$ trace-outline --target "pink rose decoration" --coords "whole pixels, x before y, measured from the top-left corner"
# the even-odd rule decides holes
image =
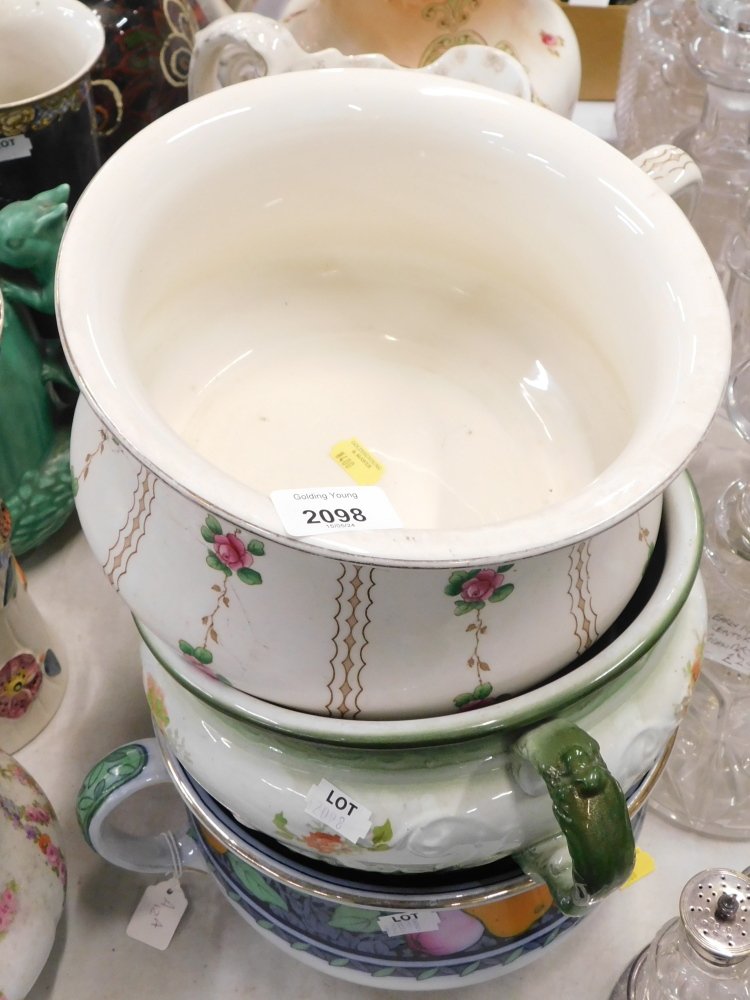
[[[0,897],[0,933],[6,932],[9,928],[13,920],[17,907],[16,895],[11,889],[7,888]]]
[[[253,557],[236,535],[216,535],[214,539],[215,552],[220,561],[230,569],[234,571],[251,566],[253,562]]]
[[[477,575],[463,584],[461,594],[463,600],[468,602],[483,601],[487,600],[502,584],[505,576],[488,569],[480,571]]]
[[[49,844],[45,852],[45,856],[51,867],[56,867],[59,869],[62,864],[62,858],[58,849],[54,844]]]
[[[47,825],[51,822],[51,818],[49,814],[45,809],[37,807],[31,807],[26,809],[25,815],[29,822],[41,825]]]

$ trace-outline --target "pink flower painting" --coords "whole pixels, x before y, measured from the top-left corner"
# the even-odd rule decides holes
[[[17,884],[13,881],[8,884],[3,892],[0,896],[0,938],[6,934],[10,927],[16,914],[17,906]]]
[[[21,653],[9,660],[0,670],[0,718],[18,719],[24,715],[36,697],[43,679],[42,672],[34,656],[29,653]]]
[[[224,565],[234,571],[251,566],[254,561],[253,557],[236,535],[215,535],[214,540],[214,549],[217,556]]]

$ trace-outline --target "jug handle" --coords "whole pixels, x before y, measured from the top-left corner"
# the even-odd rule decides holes
[[[192,100],[224,86],[266,76],[301,70],[328,68],[375,68],[444,76],[478,84],[531,101],[532,91],[528,75],[519,62],[507,53],[482,45],[464,45],[448,50],[429,66],[418,69],[405,69],[381,54],[345,55],[333,48],[310,53],[301,48],[286,27],[270,18],[247,12],[219,18],[197,33],[191,59],[188,80],[188,95]]]
[[[689,220],[693,215],[702,186],[702,177],[700,169],[693,159],[683,150],[671,144],[661,144],[646,151],[633,158],[632,162],[651,178],[661,189],[675,200]]]
[[[575,724],[559,719],[544,723],[522,735],[513,746],[513,751],[536,770],[543,780],[552,801],[552,808],[562,833],[517,852],[514,856],[517,863],[531,876],[547,884],[559,909],[567,915],[579,917],[590,911],[591,907],[628,879],[635,864],[635,844],[625,796],[600,755],[598,743]]]
[[[182,869],[205,872],[207,868],[197,845],[189,835],[187,823],[170,835],[135,836],[124,832],[110,823],[111,814],[127,799],[143,789],[163,784],[173,786],[155,739],[149,738],[120,746],[96,763],[84,780],[76,801],[76,814],[81,831],[89,846],[105,860],[118,867],[133,871],[154,874],[173,874],[175,869],[174,846],[177,851]]]

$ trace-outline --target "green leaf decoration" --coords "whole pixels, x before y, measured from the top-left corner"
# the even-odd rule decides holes
[[[257,921],[257,925],[263,929],[272,930],[274,929],[274,925],[270,921],[263,919]]]
[[[417,978],[419,980],[425,980],[431,978],[438,973],[439,970],[436,968],[426,970],[419,974]]]
[[[71,488],[73,497],[77,496],[79,489],[79,484],[78,480],[75,476],[71,465]]]
[[[376,826],[373,830],[373,845],[387,844],[392,839],[393,833],[389,819],[386,819],[382,825]]]
[[[280,830],[286,830],[287,824],[288,822],[283,813],[284,812],[279,812],[274,816],[273,823],[276,828]]]
[[[264,543],[259,540],[253,540],[247,545],[247,549],[253,556],[262,556],[265,554]]]
[[[390,850],[390,844],[382,842],[372,846],[365,849],[372,851],[379,851]]]
[[[212,536],[212,541],[214,535],[222,535],[223,531],[221,526],[217,519],[212,515],[208,515],[205,520],[205,526]]]
[[[236,902],[241,902],[241,897],[236,892],[229,890],[227,893],[228,898]],[[260,921],[257,922],[260,923]]]
[[[474,700],[474,696],[473,693],[464,692],[454,698],[454,705],[459,709]]]
[[[392,975],[396,970],[392,967],[384,969],[381,969],[372,974],[376,977],[384,977]]]
[[[472,571],[454,571],[449,578],[448,584],[444,589],[444,593],[449,596],[456,596],[461,592],[463,584],[468,580],[473,578],[478,574],[479,570]]]
[[[454,614],[457,616],[463,615],[473,610],[481,610],[485,605],[485,601],[476,601],[468,602],[461,600],[455,602]]]
[[[247,585],[257,585],[262,583],[262,577],[258,572],[248,567],[243,567],[237,571],[237,578]]]
[[[216,674],[216,679],[223,684],[229,687],[233,686],[229,680],[225,676],[220,674]]]
[[[460,976],[466,976],[471,974],[479,969],[480,962],[478,961],[471,964],[461,971]]]
[[[496,590],[494,592],[489,598],[490,603],[496,603],[505,600],[513,591],[515,589],[513,584],[504,584]]]
[[[378,918],[381,914],[377,911],[366,910],[339,904],[328,922],[328,926],[339,929],[346,930],[353,933],[376,933],[380,931]]]
[[[472,700],[482,700],[486,698],[491,694],[493,687],[491,683],[485,683],[476,687],[471,697]]]
[[[497,569],[497,573],[503,574],[507,572],[514,567],[514,563],[509,563],[499,566]]]
[[[202,536],[204,540],[210,544],[213,544],[214,540],[214,534],[208,529],[206,525],[202,525],[200,530]]]
[[[294,942],[291,947],[296,950],[304,951],[309,949],[310,945],[305,942]]]
[[[195,650],[193,646],[188,643],[184,640],[179,640],[178,644],[179,648],[184,655],[188,656],[195,657]]]
[[[196,647],[193,652],[194,657],[201,663],[205,665],[210,665],[213,661],[213,655],[209,650],[204,647]]]
[[[232,576],[232,570],[222,562],[214,552],[209,551],[206,557],[206,563],[211,568],[222,572],[227,576]]]
[[[275,906],[284,911],[288,911],[288,906],[284,900],[274,888],[266,882],[258,872],[245,863],[233,853],[229,852],[228,857],[231,868],[244,888],[257,899]]]
[[[503,965],[509,965],[519,959],[525,953],[525,949],[522,947],[513,952],[503,960]]]
[[[350,959],[346,958],[337,958],[329,961],[329,964],[335,967],[343,967],[349,964]]]
[[[79,792],[76,804],[76,811],[79,825],[86,840],[90,844],[88,832],[92,819],[105,800],[116,790],[135,778],[142,772],[148,761],[148,753],[145,747],[136,742],[119,748],[115,750],[93,767],[85,779]]]

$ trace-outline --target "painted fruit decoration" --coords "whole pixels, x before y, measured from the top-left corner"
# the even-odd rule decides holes
[[[435,930],[406,936],[407,943],[413,952],[435,956],[447,956],[461,952],[475,945],[484,934],[484,926],[481,921],[464,911],[456,910],[440,912],[440,926]]]
[[[546,885],[542,885],[534,889],[530,890],[509,899],[474,908],[469,908],[465,912],[478,918],[491,935],[501,938],[509,938],[523,934],[553,906],[553,899]]]

